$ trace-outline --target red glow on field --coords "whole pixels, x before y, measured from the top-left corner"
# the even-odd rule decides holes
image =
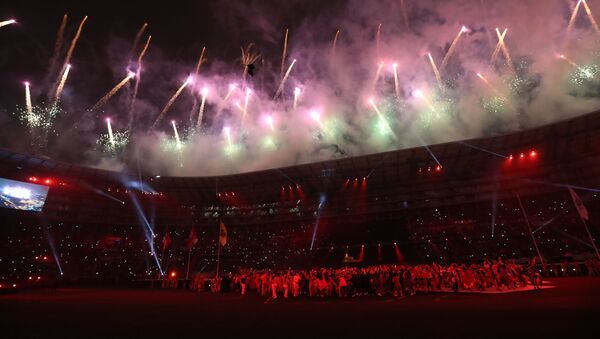
[[[170,275],[170,277],[175,277],[176,276],[176,272],[171,272]]]
[[[403,263],[405,261],[404,257],[396,243],[394,241],[394,247],[397,260],[399,263]]]
[[[533,157],[537,156],[537,152],[534,150],[533,149],[530,153],[530,156]]]
[[[520,159],[523,159],[525,157],[524,153],[520,153],[520,157],[519,155]]]

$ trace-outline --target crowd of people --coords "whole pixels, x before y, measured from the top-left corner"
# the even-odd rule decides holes
[[[287,298],[305,296],[318,298],[335,297],[355,297],[368,295],[377,296],[392,295],[396,297],[405,297],[420,293],[435,292],[501,290],[510,290],[531,285],[535,289],[541,289],[542,279],[534,258],[528,266],[517,265],[513,260],[506,261],[499,258],[495,260],[486,260],[482,263],[469,265],[453,263],[447,266],[442,266],[435,263],[416,265],[381,265],[365,267],[321,268],[309,270],[262,271],[242,270],[234,274],[226,274],[220,277],[210,277],[200,274],[195,276],[190,283],[191,290],[217,292],[236,292],[243,295],[254,293],[269,299]],[[162,287],[170,286],[167,280]]]

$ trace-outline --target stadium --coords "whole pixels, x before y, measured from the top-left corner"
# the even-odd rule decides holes
[[[157,68],[178,69],[150,58],[146,76],[139,71],[151,37],[143,44],[147,22],[138,32],[130,53],[126,76],[89,77],[99,83],[121,80],[99,101],[75,98],[76,85],[69,86],[70,59],[88,17],[73,27],[71,48],[57,38],[55,57],[65,55],[64,66],[50,64],[58,80],[45,82],[41,92],[25,81],[25,108],[18,106],[13,118],[3,117],[0,140],[0,317],[7,337],[180,337],[193,335],[357,337],[391,334],[422,337],[591,336],[600,334],[592,322],[600,307],[600,252],[600,115],[594,59],[580,65],[586,45],[569,46],[574,53],[530,62],[560,64],[561,71],[520,69],[527,60],[513,61],[504,40],[508,30],[497,30],[497,44],[488,73],[466,76],[460,69],[475,65],[466,47],[453,49],[464,39],[476,44],[486,31],[471,24],[449,34],[438,51],[444,59],[436,66],[436,50],[423,54],[429,80],[398,74],[403,62],[377,66],[374,79],[355,74],[339,75],[338,64],[353,63],[336,55],[363,38],[377,46],[370,52],[391,58],[396,34],[413,43],[429,28],[443,25],[424,14],[430,4],[415,4],[407,0],[392,6],[408,33],[382,30],[382,23],[372,35],[344,41],[339,29],[326,44],[330,59],[302,72],[302,63],[320,48],[293,49],[294,35],[285,35],[281,65],[267,66],[254,51],[254,43],[242,48],[243,75],[219,75],[227,68],[217,61],[203,70],[205,47],[194,71],[181,83],[179,77],[156,92],[143,88],[145,76],[158,82]],[[594,35],[593,2],[580,0],[567,9],[568,32],[589,40]],[[513,11],[481,3],[495,19]],[[0,37],[19,24],[20,20],[0,21]],[[359,90],[344,87],[348,78],[364,80]],[[20,52],[9,52],[0,65],[7,68]],[[309,9],[320,14],[340,9],[334,5]],[[251,1],[239,7],[247,12],[260,5]],[[69,113],[85,105],[93,107],[76,116]],[[59,29],[60,40],[68,22],[66,13]],[[157,92],[164,102],[155,107],[152,102]],[[32,104],[32,97],[53,102]],[[564,94],[550,89],[568,85]],[[462,0],[445,8],[461,8]],[[6,15],[19,11],[17,4]]]

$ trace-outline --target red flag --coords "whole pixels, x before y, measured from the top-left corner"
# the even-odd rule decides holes
[[[225,246],[227,242],[227,230],[223,222],[221,221],[220,220],[220,224],[219,241],[221,246]]]
[[[167,232],[164,236],[162,241],[163,247],[164,248],[168,248],[170,245],[172,241],[171,237],[169,232]]]
[[[192,226],[190,234],[187,241],[187,248],[191,250],[198,241],[197,233],[196,232],[195,227]]]
[[[573,200],[575,206],[581,218],[585,220],[589,220],[589,215],[587,210],[581,199],[573,189],[569,188],[569,191]]]

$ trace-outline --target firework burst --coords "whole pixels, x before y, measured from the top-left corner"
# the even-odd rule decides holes
[[[597,79],[600,74],[600,67],[595,64],[590,64],[588,65],[584,65],[580,66],[569,74],[569,81],[574,85],[578,86],[582,86],[590,83]]]
[[[101,134],[96,142],[97,148],[101,151],[106,154],[115,155],[123,151],[129,143],[130,139],[130,135],[129,131],[124,131],[122,132],[112,132],[112,139],[110,133]]]

